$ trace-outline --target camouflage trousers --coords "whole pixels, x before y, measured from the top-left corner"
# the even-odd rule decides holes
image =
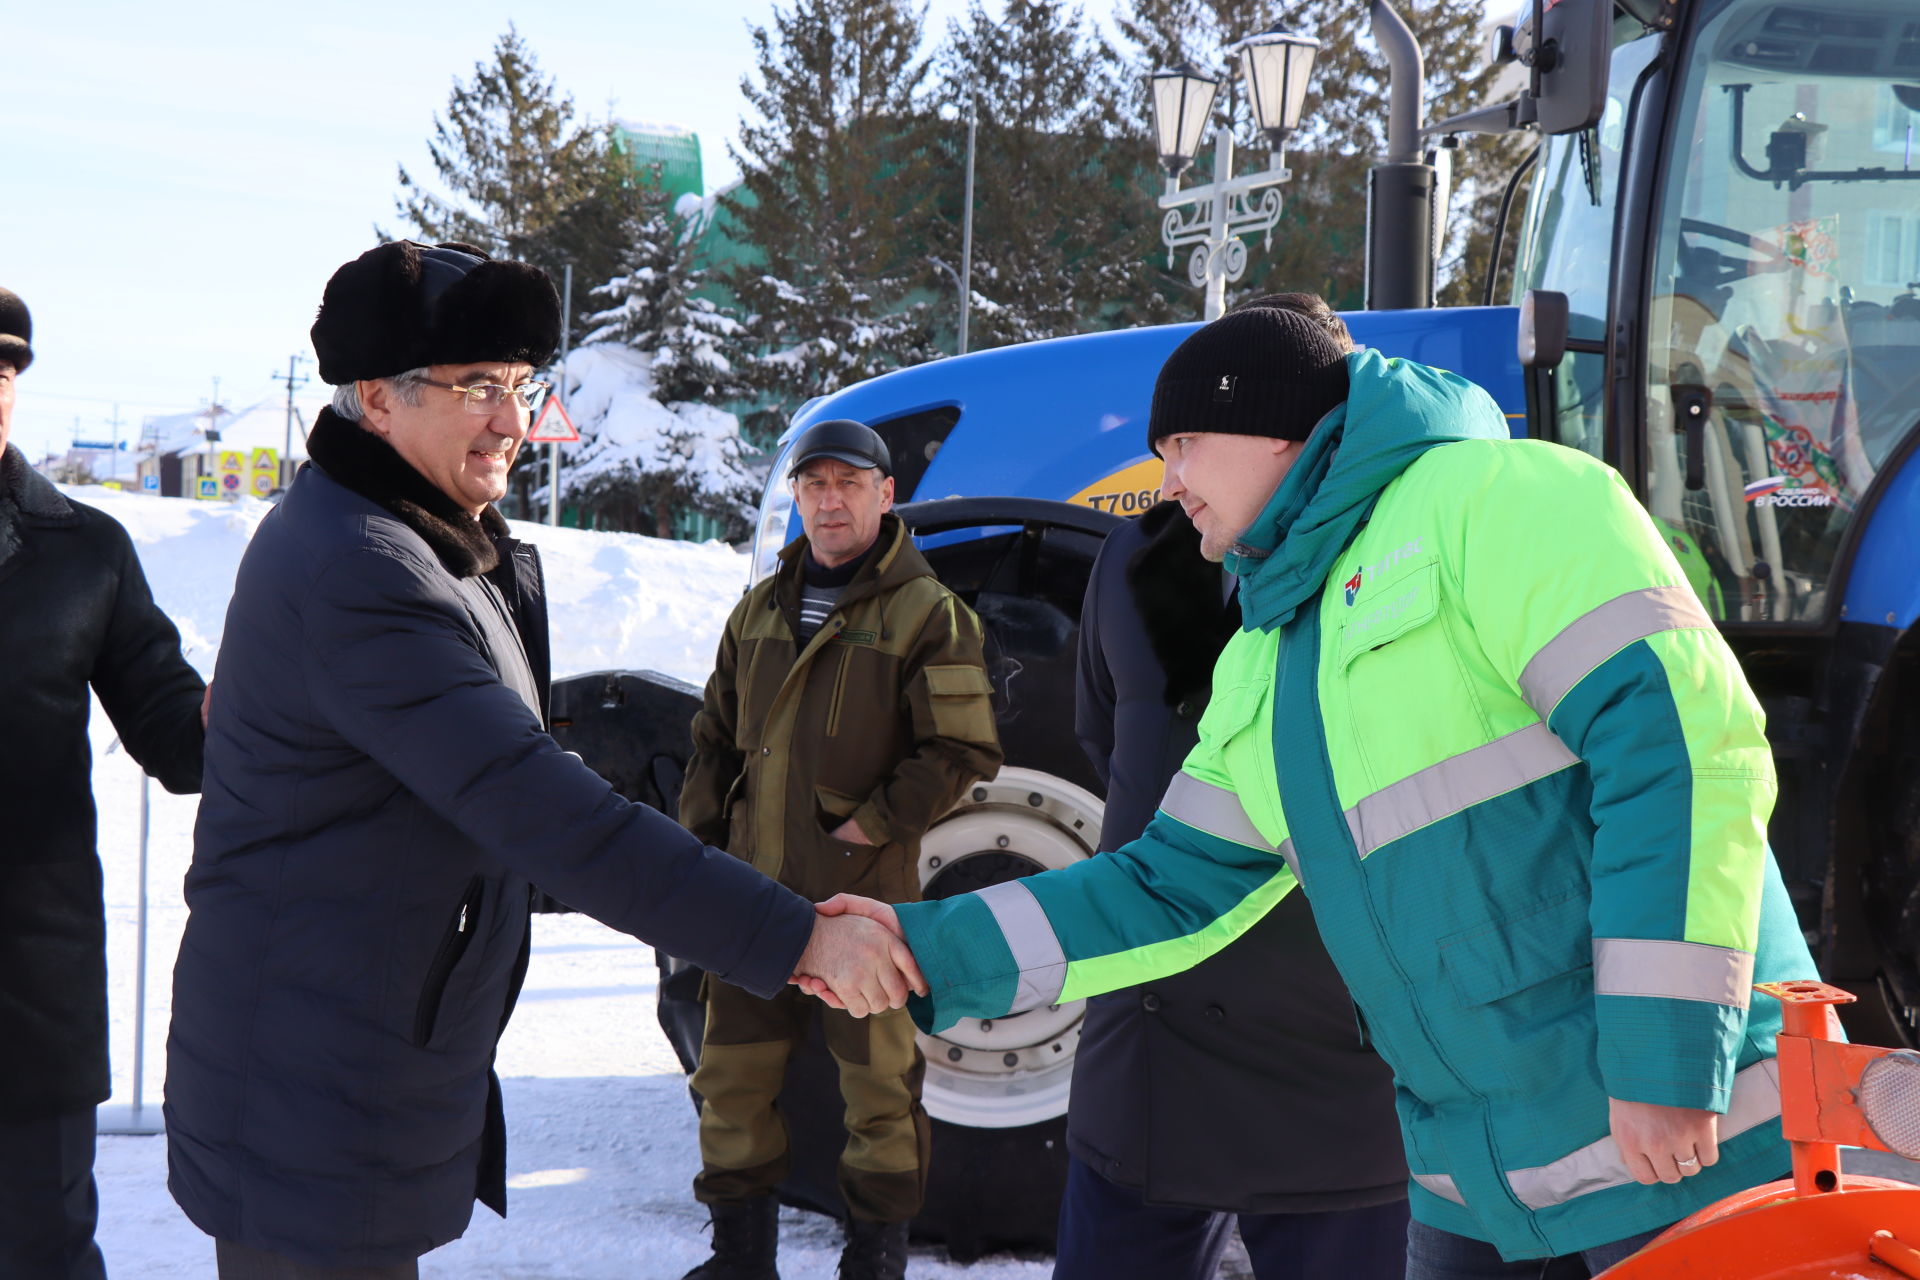
[[[854,1218],[882,1222],[907,1221],[920,1210],[925,1188],[931,1126],[919,1102],[924,1063],[915,1042],[914,1025],[904,1009],[860,1019],[830,1008],[792,987],[765,1001],[709,975],[703,987],[706,1015],[701,1061],[690,1082],[703,1101],[699,1129],[702,1169],[693,1182],[696,1198],[703,1203],[736,1201],[773,1192],[788,1174],[790,1152],[787,1128],[777,1106],[790,1056],[806,1041],[810,1019],[819,1015],[827,1047],[838,1068],[847,1140],[837,1166],[837,1182]]]

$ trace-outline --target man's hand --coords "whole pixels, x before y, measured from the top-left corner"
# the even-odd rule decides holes
[[[205,689],[200,707],[200,718],[204,734],[208,721],[211,698],[212,683],[210,680]]]
[[[864,846],[870,846],[871,842],[863,831],[850,816],[830,833],[830,838],[839,842]]]
[[[845,910],[827,911],[820,906],[813,932],[791,981],[833,1006],[859,1017],[904,1005],[909,989],[924,996],[927,987],[910,951],[896,934],[860,914]]]
[[[896,940],[897,954],[904,957],[905,963],[899,966],[917,994],[926,995],[927,985],[904,942],[897,915],[891,906],[865,897],[843,893],[816,905],[816,912],[820,918],[866,919],[879,925]],[[852,1010],[850,1004],[827,982],[803,971],[791,980],[803,990],[835,1008]]]
[[[895,937],[904,941],[904,935],[895,910],[891,905],[869,898],[847,893],[842,893],[816,905],[816,912],[822,916],[856,915],[871,920],[881,925]]]
[[[1610,1130],[1630,1173],[1640,1184],[1650,1185],[1655,1182],[1674,1183],[1718,1162],[1717,1128],[1719,1114],[1709,1111],[1609,1099]]]

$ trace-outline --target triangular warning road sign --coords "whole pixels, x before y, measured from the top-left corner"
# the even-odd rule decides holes
[[[557,396],[551,396],[546,399],[536,420],[526,439],[531,443],[555,443],[578,442],[581,437]]]

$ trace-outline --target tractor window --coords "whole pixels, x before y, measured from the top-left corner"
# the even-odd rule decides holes
[[[1914,165],[1919,113],[1920,16],[1862,0],[1723,1],[1706,6],[1685,73],[1660,211],[1649,322],[1648,503],[1717,614],[1729,622],[1819,622],[1827,615],[1829,578],[1842,535],[1876,471],[1920,417],[1920,171]]]
[[[1514,287],[1516,299],[1529,288],[1553,289],[1567,294],[1571,310],[1569,335],[1573,340],[1605,341],[1614,213],[1627,120],[1627,98],[1660,42],[1648,36],[1616,47],[1609,68],[1608,100],[1602,120],[1591,130],[1547,138],[1530,195]],[[1617,35],[1641,32],[1639,24],[1626,19],[1617,25]]]
[[[1615,24],[1618,44],[1611,59],[1607,105],[1602,120],[1591,130],[1546,139],[1529,199],[1515,279],[1516,298],[1530,287],[1565,292],[1570,304],[1569,351],[1549,377],[1551,435],[1558,442],[1604,458],[1605,358],[1603,352],[1608,311],[1613,223],[1627,119],[1627,97],[1660,43],[1646,36],[1638,23],[1626,18]]]

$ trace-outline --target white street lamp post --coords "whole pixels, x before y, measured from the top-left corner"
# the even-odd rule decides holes
[[[1157,204],[1168,212],[1161,227],[1170,269],[1180,248],[1193,246],[1188,268],[1189,281],[1205,290],[1204,319],[1211,321],[1224,313],[1225,284],[1243,276],[1248,260],[1243,236],[1261,232],[1267,250],[1284,204],[1278,186],[1292,177],[1284,162],[1284,142],[1298,124],[1319,41],[1274,29],[1246,39],[1235,46],[1258,123],[1272,146],[1267,170],[1233,177],[1233,139],[1228,126],[1213,131],[1214,174],[1212,183],[1181,189],[1178,178],[1191,163],[1218,90],[1219,82],[1185,65],[1157,72],[1150,79],[1150,97],[1157,150],[1167,174],[1166,187]]]

